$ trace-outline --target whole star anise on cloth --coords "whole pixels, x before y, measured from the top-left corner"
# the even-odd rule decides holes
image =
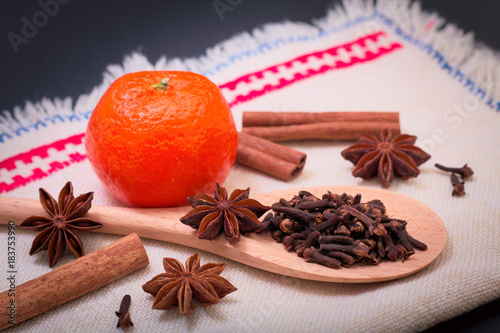
[[[238,241],[241,234],[254,232],[259,229],[263,224],[257,219],[270,209],[270,206],[265,206],[256,200],[249,198],[249,187],[245,190],[238,189],[234,190],[228,198],[228,194],[225,188],[216,184],[213,198],[207,194],[198,194],[193,197],[188,197],[188,202],[192,205],[193,209],[180,219],[181,222],[199,230],[197,234],[199,238],[213,240],[223,229],[226,237],[230,242]]]
[[[144,291],[156,297],[155,298],[152,308],[167,310],[178,307],[180,314],[185,315],[190,314],[194,308],[192,301],[193,296],[205,307],[218,303],[224,296],[237,290],[229,281],[219,275],[225,268],[225,263],[207,263],[200,267],[200,260],[199,253],[196,253],[187,259],[184,267],[181,262],[173,258],[163,258],[163,265],[166,272],[156,276],[142,286]]]
[[[342,156],[353,163],[355,167],[352,173],[355,177],[359,177],[367,179],[377,175],[380,183],[384,186],[389,186],[395,174],[405,179],[413,177],[417,177],[420,172],[418,166],[429,160],[431,156],[419,148],[414,145],[418,137],[404,134],[397,135],[393,137],[390,130],[386,129],[381,132],[380,139],[372,135],[363,135],[359,136],[357,143],[349,147],[341,152]]]
[[[41,231],[34,240],[30,252],[31,256],[43,250],[48,250],[49,263],[50,267],[56,264],[59,259],[65,251],[67,245],[76,256],[80,257],[84,255],[83,245],[81,241],[72,230],[79,230],[86,231],[102,227],[101,223],[89,218],[82,218],[91,207],[91,202],[93,198],[93,192],[86,193],[75,198],[73,194],[73,188],[71,182],[68,182],[59,193],[58,202],[43,188],[39,188],[40,201],[42,206],[51,217],[35,216],[31,216],[21,223],[21,227],[30,228]]]

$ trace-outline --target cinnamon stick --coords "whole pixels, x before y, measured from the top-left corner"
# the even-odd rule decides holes
[[[242,132],[263,138],[272,141],[308,140],[309,139],[332,140],[355,140],[359,134],[366,134],[379,135],[381,130],[388,128],[395,135],[400,133],[400,126],[399,122],[368,121],[343,121],[335,123],[310,123],[297,125],[279,126],[271,126],[267,127],[263,126],[243,127]]]
[[[68,302],[106,285],[149,264],[147,254],[139,237],[135,234],[130,234],[101,249],[79,258],[37,278],[26,282],[0,294],[0,330],[7,328]]]
[[[243,112],[242,123],[243,127],[266,126],[281,126],[316,123],[358,122],[392,122],[399,123],[399,112],[365,112],[367,111],[359,112],[289,112],[248,111]]]
[[[238,138],[237,162],[284,180],[291,180],[299,176],[303,169],[307,158],[306,154],[288,147],[245,133],[239,132]]]

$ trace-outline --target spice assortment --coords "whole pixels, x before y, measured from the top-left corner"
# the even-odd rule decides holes
[[[256,223],[252,218],[251,229],[258,234],[267,230],[289,250],[295,252],[306,260],[335,268],[343,266],[348,267],[357,263],[374,264],[384,259],[404,261],[413,253],[412,249],[425,249],[426,245],[407,234],[405,221],[387,218],[384,205],[377,199],[362,204],[360,195],[351,196],[337,190],[338,195],[328,192],[320,198],[311,194],[323,193],[310,188],[311,192],[303,190],[289,201],[282,198],[294,195],[292,190],[286,190],[255,196],[268,202],[279,201],[269,207],[249,197],[250,190],[234,190],[230,196],[226,190],[218,185],[214,197],[201,195],[190,198],[194,211],[206,215],[200,220],[215,222],[220,235],[225,224],[232,220],[231,214],[243,218],[239,222],[245,224],[249,220],[241,212],[259,211]],[[223,236],[214,241],[214,251],[206,240],[197,241],[196,233],[180,223],[176,223],[184,209],[144,210],[100,206],[95,208],[94,214],[104,221],[102,232],[125,233],[136,232],[142,237],[157,239],[200,248],[249,265],[281,274],[284,268],[292,276],[321,281],[346,282],[338,273],[318,266],[310,270],[302,264],[300,259],[281,250],[268,235],[244,238],[245,244],[229,244]],[[52,286],[46,289],[55,299],[36,287],[38,279],[18,287],[29,298],[40,299],[44,306],[18,317],[23,320],[73,299],[120,277],[122,271],[134,270],[147,265],[147,257],[138,236],[132,235],[119,241],[117,245],[90,253],[39,278]],[[180,306],[185,314],[193,310],[186,300],[190,297],[199,298],[205,305],[214,304],[229,290],[233,288],[218,277],[211,276],[222,272],[224,264],[210,264],[218,267],[196,264],[200,259],[190,258],[184,267],[175,260],[165,260],[165,272],[146,283],[144,288],[159,300],[154,306],[163,309]],[[411,274],[436,258],[444,245],[445,237],[444,228],[434,224],[439,220],[417,202],[409,201],[410,205],[418,207],[413,223],[418,221],[426,240],[431,240],[431,250],[405,266],[406,274]],[[1,211],[18,220],[24,214],[37,215],[42,209],[35,200],[19,199],[0,200]],[[368,282],[391,279],[392,270],[384,265],[380,278],[374,278],[374,270],[369,275]],[[387,206],[406,199],[394,193],[388,196]],[[193,291],[197,282],[208,290],[208,294],[200,292],[199,297]],[[366,188],[372,198],[383,190]],[[126,312],[120,310],[122,317],[121,328],[127,324]],[[271,208],[276,212],[267,214],[260,223],[258,217]],[[7,304],[8,299],[5,293],[0,296],[0,304]],[[244,233],[236,219],[237,230]],[[397,277],[401,277],[401,269],[397,269]],[[79,276],[73,281],[68,276]],[[207,288],[207,281],[213,285]],[[223,217],[214,220],[213,216]]]
[[[155,297],[152,308],[162,310],[167,310],[178,307],[180,315],[186,315],[192,313],[194,309],[192,298],[194,297],[205,307],[218,303],[220,299],[237,290],[231,283],[220,275],[225,268],[225,263],[207,263],[200,267],[200,258],[199,253],[195,253],[186,260],[185,267],[179,260],[172,258],[164,258],[163,261],[165,272],[154,277],[142,286],[143,290]]]
[[[379,200],[372,200],[362,203],[360,193],[354,196],[344,193],[340,195],[327,192],[320,198],[306,191],[301,191],[289,200],[283,198],[271,206],[273,211],[265,216],[263,222],[270,231],[273,237],[277,242],[281,242],[287,251],[294,251],[308,262],[313,262],[332,268],[349,267],[356,263],[375,265],[379,264],[383,259],[393,261],[400,260],[404,262],[407,258],[415,253],[415,249],[426,250],[427,245],[409,235],[406,230],[406,221],[389,217],[386,213],[385,205]]]
[[[361,201],[361,195],[337,194],[328,191],[320,198],[303,190],[289,200],[282,198],[271,206],[267,206],[249,197],[250,189],[236,189],[230,193],[216,182],[213,196],[203,193],[186,198],[192,208],[179,220],[197,230],[197,238],[212,241],[223,232],[229,242],[239,242],[241,234],[269,232],[288,251],[293,251],[305,261],[336,269],[357,264],[376,265],[384,260],[405,262],[416,250],[427,250],[427,245],[408,234],[406,230],[406,221],[388,216],[383,202],[379,200]],[[418,166],[430,159],[430,155],[414,145],[417,137],[400,133],[399,116],[398,112],[382,112],[278,113],[244,113],[244,128],[238,135],[238,162],[284,180],[294,179],[302,172],[307,156],[303,153],[271,141],[281,141],[301,139],[324,139],[333,140],[358,138],[358,142],[343,151],[341,155],[355,165],[353,176],[368,178],[377,175],[382,186],[389,186],[395,174],[405,179],[419,175]],[[194,309],[192,298],[196,298],[204,307],[218,303],[224,296],[238,289],[220,275],[226,264],[207,263],[201,267],[199,253],[194,253],[183,265],[175,258],[163,258],[164,273],[157,275],[141,287],[155,297],[152,308],[167,310],[178,307],[180,315],[191,314]],[[91,230],[101,228],[104,224],[84,216],[91,207],[93,191],[74,198],[72,183],[68,182],[60,192],[57,201],[43,188],[39,189],[40,203],[50,217],[32,216],[24,220],[22,227],[41,231],[33,242],[30,255],[48,249],[50,267],[55,265],[68,246],[77,257],[84,256],[83,245],[73,230]],[[439,169],[450,172],[454,195],[464,195],[464,186],[459,177],[470,177],[474,172],[466,165],[461,168],[449,168],[436,164]],[[116,314],[118,318],[117,328],[127,328],[134,325],[129,312],[131,296],[125,295]],[[140,268],[147,264],[147,258],[141,260]],[[259,217],[272,210],[260,222]],[[380,138],[376,138],[375,132],[380,132]],[[103,248],[101,255],[109,253]]]

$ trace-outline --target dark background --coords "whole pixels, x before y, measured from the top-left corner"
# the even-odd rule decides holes
[[[2,0],[0,7],[0,112],[9,112],[16,106],[23,106],[26,101],[37,101],[44,97],[72,97],[74,101],[80,94],[89,93],[93,87],[102,82],[102,75],[107,65],[121,63],[124,57],[134,51],[140,51],[153,63],[162,55],[169,57],[196,57],[202,55],[207,48],[240,32],[247,31],[265,23],[287,20],[309,22],[313,18],[322,18],[327,8],[339,2],[335,0],[224,0],[220,2],[234,4],[231,11],[225,11],[221,18],[214,7],[212,0],[151,0],[147,1],[133,0],[59,0],[59,9],[35,32],[31,31],[33,36],[19,45],[17,54],[9,41],[9,32],[22,36],[23,17],[31,22],[42,8],[38,1]],[[500,0],[421,0],[422,8],[427,11],[435,11],[467,32],[473,31],[478,43],[500,51]],[[500,332],[500,299],[454,319],[440,324],[426,332],[440,332],[448,330],[455,332]],[[57,0],[42,0],[44,4]]]

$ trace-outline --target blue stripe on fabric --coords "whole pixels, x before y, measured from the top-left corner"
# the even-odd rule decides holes
[[[21,126],[14,130],[12,135],[6,132],[0,133],[0,143],[5,143],[7,140],[14,139],[14,135],[18,137],[26,133],[27,133],[49,127],[47,125],[55,125],[59,123],[74,122],[79,122],[84,120],[88,120],[92,112],[93,111],[88,111],[84,112],[79,112],[78,114],[60,115],[56,115],[49,117],[47,117],[42,120],[38,120],[34,123],[25,126]]]

